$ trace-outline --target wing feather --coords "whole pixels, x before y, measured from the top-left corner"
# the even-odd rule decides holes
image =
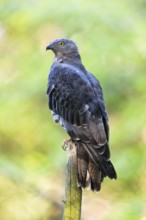
[[[82,140],[83,136],[86,140],[90,137],[93,143],[95,142],[98,146],[104,145],[108,140],[109,132],[107,119],[108,119],[104,104],[102,92],[99,82],[90,74],[87,72],[86,74],[76,69],[71,66],[66,66],[62,67],[62,65],[56,64],[51,70],[49,77],[48,90],[49,102],[49,106],[54,112],[62,117],[63,123],[69,123],[69,125],[64,125],[68,133],[75,133],[76,137]],[[79,130],[77,127],[81,127]],[[76,127],[74,130],[73,126]],[[82,128],[87,128],[86,130]],[[84,130],[81,132],[81,129]]]

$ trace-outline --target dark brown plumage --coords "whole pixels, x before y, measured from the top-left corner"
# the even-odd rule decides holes
[[[49,107],[52,111],[54,120],[62,125],[76,145],[77,147],[78,175],[78,184],[83,188],[90,187],[91,190],[95,191],[99,191],[103,180],[107,175],[110,179],[117,178],[116,172],[110,160],[109,139],[109,135],[108,116],[105,108],[102,90],[99,81],[90,73],[86,70],[81,61],[76,44],[72,41],[68,39],[57,39],[50,43],[46,49],[52,50],[55,54],[55,58],[51,68],[48,80],[48,88],[47,90]]]

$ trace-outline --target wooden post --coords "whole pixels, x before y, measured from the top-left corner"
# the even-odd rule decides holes
[[[76,148],[75,144],[71,141],[66,141],[64,144],[65,147],[67,152],[67,168],[66,185],[64,207],[64,216],[63,220],[80,220],[81,216],[81,211],[82,195],[82,191],[81,187],[78,187],[77,184],[77,161]]]

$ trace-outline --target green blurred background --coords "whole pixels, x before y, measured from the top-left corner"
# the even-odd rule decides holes
[[[108,1],[104,0],[68,0],[57,1],[45,0],[40,1],[34,0],[25,1],[15,0],[1,0],[0,5],[0,220],[60,220],[63,212],[63,205],[65,182],[66,152],[60,147],[67,136],[61,127],[53,122],[52,117],[47,105],[47,98],[46,93],[48,72],[53,59],[53,53],[46,53],[45,48],[51,40],[62,37],[70,38],[76,42],[79,48],[82,60],[88,70],[93,73],[100,81],[103,87],[106,105],[109,115],[111,131],[110,143],[112,154],[112,159],[118,174],[118,181],[105,180],[99,193],[84,191],[83,199],[82,220],[146,220],[146,111],[146,1],[142,0],[137,1],[115,0]]]

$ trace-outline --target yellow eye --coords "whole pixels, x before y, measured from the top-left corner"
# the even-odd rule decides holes
[[[66,44],[64,42],[60,42],[59,44],[60,46],[64,46]]]

